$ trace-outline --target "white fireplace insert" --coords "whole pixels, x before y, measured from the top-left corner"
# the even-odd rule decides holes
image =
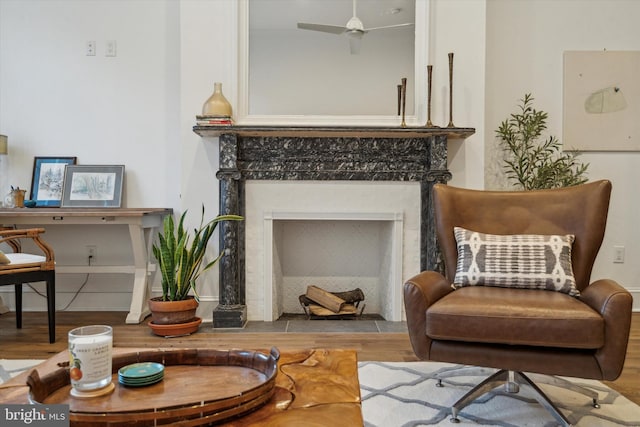
[[[402,282],[420,270],[420,207],[418,202],[420,189],[419,183],[314,181],[248,181],[246,185],[245,249],[247,310],[249,320],[274,321],[284,313],[303,313],[297,297],[305,292],[307,286],[313,284],[330,291],[345,291],[360,287],[365,294],[365,313],[378,314],[388,321],[403,321]]]

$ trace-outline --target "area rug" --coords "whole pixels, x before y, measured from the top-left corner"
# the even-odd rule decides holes
[[[432,362],[360,362],[358,369],[365,427],[412,427],[437,425],[450,426],[450,405],[494,371],[483,368],[472,368],[449,364]],[[576,427],[640,426],[640,407],[598,381],[570,379],[575,383],[596,391],[599,395],[600,409],[592,408],[590,399],[583,395],[564,389],[537,383]],[[557,422],[529,393],[524,386],[518,394],[509,394],[497,389],[466,408],[459,414],[460,426],[545,427],[557,426]],[[20,360],[0,359],[0,384],[40,363],[41,360]],[[442,375],[444,387],[436,387],[437,377]]]
[[[449,364],[430,362],[360,362],[358,368],[365,427],[406,427],[439,425],[446,426],[458,426],[547,427],[558,426],[557,422],[532,396],[527,387],[522,387],[517,394],[506,393],[500,387],[468,406],[459,413],[460,424],[451,424],[450,419],[450,406],[469,390],[496,370],[466,367]],[[592,407],[590,398],[572,391],[537,382],[538,386],[544,391],[573,425],[579,427],[640,426],[640,407],[610,388],[597,381],[576,379],[568,379],[573,383],[590,388],[598,393],[601,407],[597,409]],[[444,376],[442,389],[436,385],[438,375]]]

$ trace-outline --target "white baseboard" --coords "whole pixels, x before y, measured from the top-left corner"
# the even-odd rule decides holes
[[[628,291],[632,294],[633,300],[633,312],[640,312],[640,288],[627,288]]]

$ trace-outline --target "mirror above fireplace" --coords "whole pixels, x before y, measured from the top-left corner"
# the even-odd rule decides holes
[[[238,2],[238,71],[239,79],[236,123],[244,125],[274,124],[323,125],[368,125],[397,126],[401,121],[397,114],[397,86],[403,77],[407,78],[406,125],[423,125],[426,118],[426,67],[428,59],[427,27],[429,21],[427,0],[370,0],[357,2],[357,16],[367,28],[411,22],[415,25],[372,31],[363,35],[359,54],[350,54],[347,34],[331,34],[297,28],[297,22],[307,22],[345,25],[353,13],[351,0],[243,0]]]

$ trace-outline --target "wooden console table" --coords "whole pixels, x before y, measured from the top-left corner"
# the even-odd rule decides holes
[[[150,314],[147,304],[149,292],[148,273],[153,270],[150,266],[151,248],[156,229],[162,225],[163,217],[172,213],[172,209],[164,208],[12,208],[10,209],[0,209],[0,223],[7,225],[14,225],[19,227],[39,225],[43,226],[58,225],[92,225],[96,226],[111,225],[124,225],[128,227],[133,253],[133,265],[99,266],[56,266],[56,273],[125,273],[134,275],[134,281],[129,314],[126,319],[126,323],[139,323]]]

